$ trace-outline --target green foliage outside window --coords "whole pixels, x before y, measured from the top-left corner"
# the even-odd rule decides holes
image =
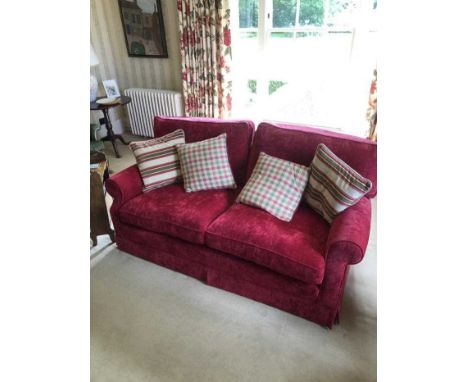
[[[271,80],[273,81],[269,81],[269,90],[268,94],[270,95],[274,93],[277,90],[286,84],[286,82],[275,80]]]
[[[273,0],[273,27],[295,27],[297,0]],[[313,25],[318,26],[322,25],[324,13],[323,0],[301,0],[299,12],[299,25]]]
[[[258,0],[239,0],[239,24],[240,28],[258,28]]]
[[[277,28],[286,27],[295,27],[296,18],[297,0],[273,0],[273,27]],[[323,26],[324,22],[324,0],[301,0],[299,12],[299,25],[304,26],[310,25],[313,26]],[[259,0],[239,0],[239,26],[242,28],[258,28],[258,24]],[[351,9],[356,8],[356,0],[329,0],[329,7],[328,14],[331,19],[343,12]],[[373,8],[377,7],[377,0],[374,0]]]
[[[294,37],[294,33],[290,32],[272,32],[271,35],[272,38],[292,38]]]
[[[248,87],[251,92],[255,94],[257,93],[257,81],[255,80],[248,80]]]
[[[270,95],[274,93],[276,91],[283,86],[287,84],[286,82],[278,80],[270,80],[269,83],[268,94]],[[249,89],[251,93],[256,94],[257,94],[257,80],[248,80],[247,84]]]
[[[249,39],[253,38],[257,38],[257,32],[241,32],[240,36],[242,37],[240,38],[245,38]]]
[[[335,17],[339,15],[340,13],[353,10],[357,7],[356,1],[354,0],[330,0],[329,17],[333,19]]]
[[[323,0],[302,0],[301,3],[299,17],[299,25],[308,25],[321,26],[324,21],[324,7]]]
[[[295,25],[295,19],[297,0],[273,0],[273,27],[277,28],[278,27],[291,27]]]

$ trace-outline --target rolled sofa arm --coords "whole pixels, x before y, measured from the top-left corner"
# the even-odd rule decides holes
[[[363,197],[358,203],[350,207],[335,218],[331,226],[327,243],[326,255],[328,260],[344,262],[348,264],[357,264],[363,259],[367,246],[370,232],[371,218],[371,202],[367,197]]]
[[[115,212],[127,201],[141,194],[143,185],[142,180],[137,165],[133,165],[107,179],[105,185],[107,190],[114,200],[111,209]]]

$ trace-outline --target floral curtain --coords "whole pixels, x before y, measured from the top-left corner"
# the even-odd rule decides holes
[[[369,99],[369,106],[367,112],[367,118],[369,122],[369,126],[368,139],[375,141],[377,141],[377,71],[375,68],[373,78],[371,85]]]
[[[230,15],[229,0],[178,0],[177,4],[178,8],[182,67],[182,73],[183,91],[185,103],[185,115],[195,117],[209,117],[222,118],[230,116],[231,104],[232,81],[230,80],[231,46]]]

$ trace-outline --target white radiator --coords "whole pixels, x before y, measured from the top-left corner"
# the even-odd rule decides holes
[[[183,116],[183,108],[182,95],[175,91],[152,89],[134,88],[124,89],[124,94],[133,100],[127,106],[131,129],[133,134],[138,135],[152,137],[154,136],[153,128],[155,116]]]

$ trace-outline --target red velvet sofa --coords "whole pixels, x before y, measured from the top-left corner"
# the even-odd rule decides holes
[[[161,136],[180,128],[184,130],[187,142],[201,141],[226,132],[229,160],[238,188],[234,190],[215,190],[186,193],[182,184],[171,185],[142,194],[142,181],[136,164],[107,179],[106,188],[113,198],[111,216],[114,224],[117,244],[120,249],[138,257],[196,278],[208,284],[272,306],[331,328],[338,319],[349,265],[360,263],[364,256],[370,231],[371,211],[370,197],[375,196],[377,191],[376,165],[377,145],[371,141],[319,129],[281,124],[261,123],[256,130],[252,121],[232,121],[208,119],[155,117],[155,136]],[[371,192],[358,203],[338,216],[330,226],[305,203],[301,203],[291,222],[284,222],[259,209],[235,203],[235,199],[251,173],[260,152],[308,166],[312,161],[316,147],[321,142],[374,184]]]

